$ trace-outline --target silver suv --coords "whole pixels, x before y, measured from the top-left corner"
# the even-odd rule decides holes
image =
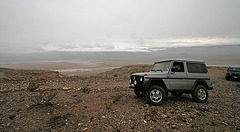
[[[130,88],[133,88],[136,95],[140,97],[144,97],[145,96],[147,103],[154,105],[160,105],[164,103],[169,91],[174,96],[180,97],[184,93],[191,94],[194,100],[200,103],[205,103],[208,98],[208,91],[213,89],[209,74],[204,61],[191,60],[173,59],[165,60],[154,63],[152,67],[150,72],[142,73],[136,73],[131,75],[130,80]]]

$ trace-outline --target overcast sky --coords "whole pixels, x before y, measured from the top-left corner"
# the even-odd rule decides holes
[[[19,53],[31,52],[54,51],[145,51],[159,47],[168,47],[205,45],[226,44],[240,44],[240,0],[0,0],[0,53],[8,52]]]

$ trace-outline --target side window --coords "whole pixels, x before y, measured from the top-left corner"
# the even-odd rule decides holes
[[[184,66],[183,62],[174,62],[171,70],[173,72],[184,72]]]
[[[187,63],[188,72],[191,73],[207,73],[208,72],[205,64],[201,63]]]

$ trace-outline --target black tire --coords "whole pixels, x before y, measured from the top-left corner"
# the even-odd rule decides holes
[[[203,103],[207,102],[208,96],[208,92],[206,88],[202,85],[197,85],[197,86],[194,91],[193,90],[192,96],[195,101],[199,103]]]
[[[230,78],[228,77],[224,77],[227,79],[225,80],[230,80]]]
[[[138,97],[144,97],[145,96],[145,92],[143,91],[139,91],[139,89],[135,88],[134,87],[134,92],[137,96]]]
[[[183,92],[182,92],[176,91],[178,92],[172,92],[172,95],[176,97],[181,97],[183,94]]]
[[[158,106],[164,103],[166,99],[166,94],[164,90],[164,89],[157,85],[154,85],[150,87],[147,91],[145,95],[145,96],[147,103],[152,104],[150,105]]]

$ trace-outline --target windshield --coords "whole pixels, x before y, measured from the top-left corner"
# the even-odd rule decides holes
[[[231,67],[227,70],[229,71],[234,72],[240,72],[240,68],[238,68]]]
[[[170,62],[171,61],[168,61],[164,62],[158,62],[154,64],[151,70],[152,71],[163,71],[161,72],[165,71],[168,71],[169,70]]]

